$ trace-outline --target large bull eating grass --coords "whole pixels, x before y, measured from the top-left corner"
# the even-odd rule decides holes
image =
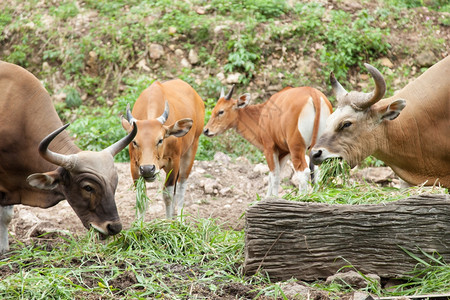
[[[385,162],[401,178],[408,183],[414,185],[424,184],[429,185],[440,184],[445,187],[450,188],[450,55],[433,66],[393,96],[382,100],[386,89],[386,84],[380,72],[375,67],[365,64],[377,85],[372,93],[347,92],[335,78],[332,74],[331,81],[339,105],[327,122],[327,127],[325,132],[315,145],[312,152],[313,163],[319,164],[329,158],[336,157],[344,159],[353,167],[366,157],[371,155]]]
[[[8,227],[13,215],[13,205],[20,204],[44,208],[54,206],[63,199],[67,200],[86,228],[93,227],[103,235],[115,235],[121,231],[122,225],[117,210],[114,197],[119,178],[114,165],[113,157],[128,145],[136,134],[136,129],[130,131],[129,135],[100,152],[82,151],[72,141],[61,121],[46,90],[36,77],[24,69],[16,65],[0,61],[0,132],[2,139],[0,146],[0,253],[9,250],[8,237]]]

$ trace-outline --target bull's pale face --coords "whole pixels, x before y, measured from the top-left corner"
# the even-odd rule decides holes
[[[212,111],[210,120],[209,120],[204,129],[204,134],[209,137],[212,137],[221,134],[235,125],[237,117],[236,105],[236,101],[232,99],[228,100],[222,98],[218,100],[216,105]]]
[[[351,167],[355,166],[366,157],[372,154],[374,150],[374,145],[373,141],[378,123],[375,120],[374,116],[370,110],[360,111],[356,111],[350,106],[339,107],[328,119],[326,129],[313,148],[313,152],[321,155],[316,155],[316,159],[313,158],[314,163],[320,163],[329,158],[341,158],[347,161]]]
[[[134,164],[134,168],[132,170],[133,174],[133,178],[138,179],[136,178],[143,177],[148,182],[154,181],[160,170],[164,151],[164,140],[166,132],[166,128],[159,122],[155,120],[143,120],[141,121],[137,121],[138,133],[132,143],[130,143],[130,158]]]

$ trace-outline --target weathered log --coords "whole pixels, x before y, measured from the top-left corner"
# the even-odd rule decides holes
[[[264,200],[249,208],[246,213],[244,273],[253,274],[259,271],[266,272],[272,280],[285,280],[293,277],[302,280],[315,280],[325,278],[336,273],[342,267],[351,265],[364,274],[372,273],[384,278],[396,278],[412,271],[419,262],[407,254],[406,250],[428,261],[421,251],[431,254],[438,252],[446,262],[450,262],[450,195],[421,195],[386,204],[372,205],[331,205],[319,203],[309,203],[288,201],[280,199]]]

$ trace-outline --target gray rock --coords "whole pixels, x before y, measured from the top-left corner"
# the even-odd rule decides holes
[[[335,274],[335,275],[328,277],[325,283],[328,284],[335,282],[351,286],[352,288],[359,289],[365,288],[367,287],[369,283],[366,279],[367,278],[371,281],[376,281],[379,285],[381,280],[379,276],[374,274],[369,274],[364,277],[360,274],[354,271],[350,271],[348,272]]]
[[[417,55],[416,60],[418,66],[421,67],[429,67],[433,65],[436,61],[437,59],[434,53],[433,52],[428,50],[429,51],[424,51]]]
[[[153,59],[157,60],[161,58],[164,54],[164,49],[162,45],[154,43],[152,43],[149,48],[150,57]]]
[[[239,83],[239,77],[242,75],[239,73],[232,73],[227,76],[226,81],[228,84]]]
[[[230,156],[224,153],[219,151],[220,152],[216,152],[214,156],[214,161],[219,163],[228,164],[231,160]]]
[[[190,68],[188,69],[192,68],[192,66],[189,61],[185,58],[183,57],[181,60],[181,66],[185,68]]]
[[[266,164],[258,163],[260,164],[256,164],[253,169],[253,172],[259,174],[265,174],[269,172],[270,171],[268,166]]]
[[[189,52],[188,56],[189,62],[193,65],[197,64],[199,62],[199,58],[198,55],[194,49],[191,49]]]

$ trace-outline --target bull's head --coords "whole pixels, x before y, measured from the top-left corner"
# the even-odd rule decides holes
[[[48,147],[52,140],[70,124],[67,124],[50,134],[42,140],[39,146],[39,153],[43,158],[52,163],[59,166],[56,170],[49,172],[32,174],[27,178],[27,182],[33,187],[44,190],[50,190],[56,193],[64,195],[67,200],[86,228],[92,227],[105,236],[114,235],[120,232],[122,227],[116,206],[114,197],[116,188],[118,183],[118,176],[114,164],[113,157],[128,145],[137,133],[136,126],[128,135],[109,147],[99,152],[83,151],[75,154],[65,155],[50,151]]]
[[[131,124],[136,124],[139,129],[138,133],[130,145],[129,149],[131,164],[131,171],[134,180],[143,177],[145,181],[150,182],[154,181],[161,168],[165,166],[166,162],[164,156],[166,145],[165,140],[170,137],[182,137],[188,133],[193,124],[193,120],[189,118],[181,119],[169,126],[165,125],[169,115],[169,105],[167,101],[165,103],[165,109],[162,115],[155,119],[143,120],[138,120],[133,117],[128,105],[127,108],[127,118],[122,118],[122,126],[128,133],[131,129]]]
[[[206,125],[203,132],[206,136],[211,137],[221,134],[227,130],[231,128],[235,128],[237,123],[238,118],[238,114],[237,110],[246,107],[250,102],[250,94],[247,93],[242,95],[236,100],[231,98],[235,87],[234,84],[229,92],[225,97],[223,88],[222,88],[220,96],[216,105],[212,111],[210,119]]]
[[[332,115],[327,119],[327,126],[325,131],[311,151],[311,155],[314,163],[319,164],[325,160],[332,157],[342,158],[348,162],[352,168],[366,157],[376,152],[379,141],[383,135],[383,128],[386,122],[396,119],[406,105],[405,100],[399,99],[392,101],[380,101],[384,96],[386,89],[386,84],[384,78],[378,70],[369,64],[365,64],[373,78],[375,83],[375,90],[370,93],[365,93],[353,91],[347,92],[331,73],[330,80],[338,103],[338,107]]]

